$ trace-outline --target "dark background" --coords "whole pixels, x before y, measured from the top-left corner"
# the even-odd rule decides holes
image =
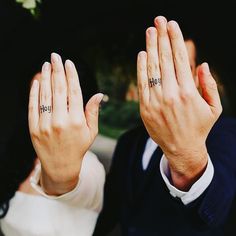
[[[93,74],[102,58],[107,61],[106,65],[117,63],[121,65],[129,65],[131,70],[135,70],[136,54],[141,50],[145,49],[145,29],[153,24],[154,16],[163,15],[169,20],[174,19],[178,21],[184,32],[190,32],[196,38],[203,53],[203,57],[217,71],[225,87],[233,115],[235,115],[235,66],[235,40],[234,35],[236,30],[234,23],[233,1],[211,1],[190,1],[186,2],[176,1],[133,1],[129,0],[111,1],[43,0],[40,6],[40,15],[38,19],[33,18],[31,14],[13,0],[1,0],[0,5],[0,51],[1,111],[2,141],[9,129],[16,120],[21,109],[26,109],[27,105],[29,81],[45,60],[49,60],[51,51],[55,51],[73,60],[78,64],[85,63]],[[97,84],[91,81],[90,86]]]

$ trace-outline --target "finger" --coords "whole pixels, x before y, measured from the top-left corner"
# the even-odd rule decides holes
[[[147,53],[144,51],[140,52],[139,53],[137,59],[137,76],[138,82],[137,80],[138,85],[139,97],[140,105],[143,106],[148,106],[149,102],[149,98],[150,96],[149,92],[149,88],[147,72]]]
[[[36,132],[38,128],[39,116],[39,82],[36,80],[33,81],[30,91],[29,100],[28,116],[29,126],[29,128],[31,133],[35,133]]]
[[[75,66],[73,62],[69,60],[66,60],[65,65],[66,75],[68,87],[68,103],[69,111],[72,115],[79,116],[83,114],[83,102],[82,93],[79,81],[79,79]]]
[[[195,87],[188,56],[186,45],[185,45],[183,36],[178,24],[174,21],[170,21],[167,26],[168,32],[170,37],[172,49],[172,52],[174,60],[174,64],[178,82],[180,86],[185,86],[183,87],[190,86]]]
[[[52,81],[53,109],[53,117],[56,119],[63,119],[67,113],[67,85],[63,64],[61,58],[58,54],[54,53],[51,54],[52,70]]]
[[[40,112],[40,123],[41,128],[45,129],[49,127],[50,125],[52,110],[52,101],[51,82],[51,67],[50,63],[46,62],[45,62],[42,67],[40,85],[40,108],[39,106]]]
[[[157,29],[158,41],[159,62],[160,63],[161,73],[162,85],[163,93],[169,93],[176,89],[177,85],[174,66],[173,61],[171,45],[167,31],[167,21],[164,17],[160,16],[155,18],[155,25]]]
[[[198,69],[199,83],[202,90],[202,95],[204,99],[210,106],[214,114],[219,115],[222,111],[222,107],[219,94],[217,87],[216,81],[215,81],[210,72],[209,67],[207,63],[203,63]]]
[[[90,99],[86,105],[85,110],[85,114],[87,122],[87,124],[89,128],[94,135],[94,136],[97,134],[98,130],[98,121],[99,109],[99,105],[102,100],[104,95],[100,93],[95,95],[91,98]]]
[[[151,97],[153,93],[154,94],[158,95],[158,89],[160,92],[161,87],[160,78],[160,72],[158,56],[157,41],[157,31],[155,27],[151,27],[147,29],[146,34],[146,40],[147,60],[147,71],[149,83],[149,86],[154,89],[150,89],[150,91]]]

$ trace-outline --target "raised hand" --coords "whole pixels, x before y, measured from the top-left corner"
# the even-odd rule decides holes
[[[46,61],[42,67],[41,80],[34,80],[31,88],[29,100],[29,111],[28,115],[29,121],[29,126],[32,142],[37,155],[41,162],[42,166],[42,176],[41,183],[45,191],[50,194],[58,195],[69,191],[74,188],[78,181],[80,171],[83,158],[96,136],[98,131],[98,121],[99,103],[101,102],[103,95],[99,94],[94,95],[88,102],[84,112],[82,95],[77,72],[73,63],[69,59],[65,63],[65,70],[60,56],[56,53],[52,53],[51,58],[51,64]]]
[[[216,83],[209,70],[208,63],[203,63],[198,70],[199,84],[202,90],[202,97],[195,85],[190,66],[187,52],[182,34],[178,24],[174,21],[167,22],[164,17],[160,16],[155,19],[155,27],[148,28],[146,32],[146,51],[139,52],[137,62],[137,70],[141,117],[149,134],[154,141],[160,145],[168,160],[173,184],[180,189],[187,190],[202,174],[207,164],[208,156],[205,142],[209,132],[222,111],[222,108]]]

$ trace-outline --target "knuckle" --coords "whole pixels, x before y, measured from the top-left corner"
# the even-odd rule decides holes
[[[149,64],[148,66],[148,70],[149,74],[153,75],[153,74],[157,73],[158,69],[158,68],[157,64]]]
[[[175,105],[176,99],[173,95],[168,95],[170,96],[166,96],[163,98],[163,102],[165,106],[172,107]]]
[[[180,97],[183,102],[188,102],[192,100],[194,96],[194,95],[193,91],[186,89],[182,90],[180,93]]]
[[[62,122],[58,121],[54,121],[52,124],[52,129],[54,132],[59,134],[60,133],[65,129],[65,126]]]
[[[161,51],[160,54],[160,61],[164,62],[171,61],[172,61],[172,56],[171,52],[164,50],[166,51]]]
[[[185,58],[185,53],[183,51],[179,50],[175,52],[174,55],[174,61],[178,63],[183,63],[184,62],[186,57]]]
[[[30,134],[33,140],[39,140],[39,133],[35,131],[31,131],[31,133]]]
[[[50,93],[48,92],[46,92],[42,94],[42,100],[45,101],[51,101],[52,97]]]
[[[149,117],[150,115],[146,108],[145,107],[142,109],[140,109],[140,114],[143,120],[144,119],[145,119]]]
[[[62,94],[66,92],[66,85],[63,83],[58,83],[56,87],[55,88],[55,92],[59,94]]]
[[[78,119],[72,119],[71,122],[71,127],[77,129],[77,128],[81,128],[83,125],[83,124],[82,120]]]
[[[49,137],[51,132],[49,127],[43,126],[41,127],[40,128],[40,133],[44,136]]]
[[[74,85],[70,90],[71,95],[74,96],[78,96],[79,94],[79,92],[78,87],[77,89]]]
[[[138,84],[139,88],[140,89],[139,94],[142,94],[142,92],[146,91],[148,88],[149,90],[147,81],[143,81]]]

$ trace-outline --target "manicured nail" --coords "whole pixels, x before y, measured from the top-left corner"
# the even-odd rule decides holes
[[[168,22],[167,21],[165,17],[163,16],[159,16],[155,18],[155,23],[160,24]]]
[[[208,63],[204,62],[202,65],[203,72],[206,74],[210,74],[209,66]]]
[[[154,35],[156,32],[156,28],[152,27],[150,27],[147,29],[147,33],[150,35]]]
[[[168,27],[173,28],[171,29],[176,29],[178,25],[176,21],[171,20],[171,21],[168,22]]]
[[[51,59],[52,63],[57,63],[59,61],[59,57],[61,57],[56,53],[52,53],[51,55]]]
[[[45,62],[42,67],[42,71],[49,71],[50,65],[50,63],[46,62]]]
[[[67,67],[68,66],[69,68],[73,68],[74,66],[74,64],[71,60],[67,59],[65,63]]]
[[[97,102],[100,103],[101,103],[102,99],[103,101],[104,94],[100,93],[97,95]]]

